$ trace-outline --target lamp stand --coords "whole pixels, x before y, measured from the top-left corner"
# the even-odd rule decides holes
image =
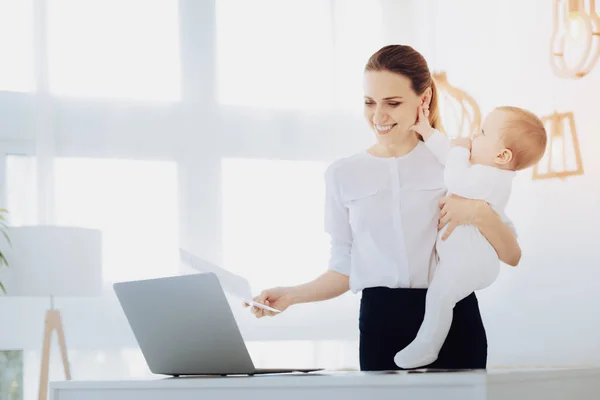
[[[50,351],[52,332],[56,329],[66,380],[71,380],[70,369],[67,354],[66,344],[60,312],[61,311],[51,309],[46,311],[45,322],[45,327],[43,339],[43,345],[41,367],[39,390],[39,400],[46,400],[48,391],[49,375]]]

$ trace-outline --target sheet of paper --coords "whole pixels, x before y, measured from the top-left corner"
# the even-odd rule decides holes
[[[254,306],[275,312],[280,312],[280,311],[268,306],[254,302],[249,282],[243,277],[235,274],[196,256],[184,249],[180,248],[180,260],[187,265],[200,272],[205,273],[214,273],[217,277],[224,291],[240,298],[248,304]]]

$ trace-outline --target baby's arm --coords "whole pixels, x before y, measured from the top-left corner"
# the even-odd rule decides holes
[[[470,152],[471,148],[471,140],[468,138],[458,138],[451,140],[441,132],[432,128],[428,135],[422,135],[425,143],[428,148],[434,155],[442,165],[447,165],[448,155],[453,147],[460,147],[465,149]]]
[[[462,147],[470,151],[471,151],[471,147],[472,143],[471,139],[462,137],[452,139],[451,144],[453,146],[457,146]]]
[[[429,111],[420,106],[418,112],[417,121],[410,129],[418,133],[422,138],[428,148],[434,155],[442,165],[446,165],[448,154],[452,146],[458,146],[465,147],[469,152],[471,148],[471,140],[467,138],[458,138],[451,141],[448,137],[431,126],[428,118],[429,116]]]
[[[432,128],[432,133],[426,140],[424,135],[423,138],[427,147],[438,160],[442,165],[446,165],[448,155],[451,149],[452,145],[450,139],[445,135],[443,133]]]
[[[442,133],[431,126],[429,120],[429,110],[425,110],[421,105],[418,110],[417,122],[410,128],[421,136],[426,145],[442,165],[445,165],[447,154],[450,149],[451,145],[449,138]]]

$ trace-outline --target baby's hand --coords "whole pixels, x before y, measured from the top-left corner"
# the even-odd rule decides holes
[[[417,118],[416,123],[408,129],[414,131],[422,136],[425,141],[426,141],[430,138],[434,131],[434,128],[430,126],[429,117],[429,110],[427,106],[421,105],[418,109],[418,114]]]
[[[468,138],[457,138],[453,140],[452,141],[452,145],[455,146],[460,146],[465,148],[470,151],[471,151],[471,140]]]

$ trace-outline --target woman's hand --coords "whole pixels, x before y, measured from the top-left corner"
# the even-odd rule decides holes
[[[467,224],[473,224],[477,226],[480,214],[485,206],[489,207],[485,201],[468,199],[454,195],[450,195],[440,199],[439,204],[441,209],[438,230],[441,230],[444,226],[448,226],[442,237],[442,240],[446,240],[458,225]]]
[[[296,286],[272,288],[264,291],[258,296],[253,299],[256,303],[261,303],[276,309],[282,312],[292,305],[311,302],[327,300],[341,295],[349,290],[349,277],[341,273],[332,270],[328,270],[312,281]],[[252,307],[252,311],[257,318],[276,315],[277,313],[255,307]],[[245,303],[245,307],[249,306]]]
[[[290,306],[293,304],[292,297],[292,287],[278,287],[265,290],[258,296],[254,297],[254,301],[271,307],[283,312]],[[261,318],[265,316],[273,316],[279,314],[274,312],[262,309],[256,307],[252,307],[251,311],[257,318]],[[248,307],[248,303],[244,303],[244,307]]]
[[[429,118],[429,110],[427,106],[421,105],[418,109],[418,114],[417,118],[416,123],[408,129],[414,131],[422,136],[425,141],[429,139],[433,133],[435,129],[430,125]]]
[[[515,266],[519,263],[522,253],[513,231],[506,225],[495,211],[485,201],[468,199],[454,195],[442,197],[439,203],[441,208],[440,219],[438,229],[441,230],[444,226],[448,226],[441,239],[445,241],[448,237],[457,226],[463,224],[471,224],[475,225],[494,248],[500,260],[508,265]]]

